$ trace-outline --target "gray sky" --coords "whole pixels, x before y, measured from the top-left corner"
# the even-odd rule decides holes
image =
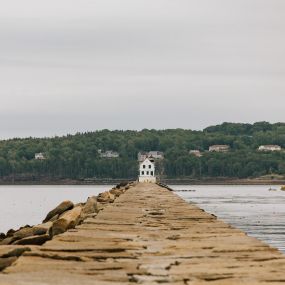
[[[251,122],[265,120],[272,122],[284,121],[285,85],[285,0],[100,0],[0,0],[0,137],[39,136],[57,135],[97,129],[187,128],[198,129],[225,121],[238,122]]]

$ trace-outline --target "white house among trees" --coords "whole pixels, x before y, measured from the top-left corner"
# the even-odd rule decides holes
[[[228,145],[213,145],[209,147],[209,151],[212,152],[228,152],[230,150],[230,146]]]
[[[151,151],[147,152],[139,152],[138,155],[138,161],[140,162],[144,161],[147,157],[153,157],[153,158],[158,160],[163,159],[164,159],[164,153],[159,151]]]
[[[155,165],[154,160],[150,159],[151,158],[147,158],[142,162],[140,163],[139,170],[139,182],[145,182],[152,183],[156,183],[155,169]]]
[[[282,150],[281,146],[277,145],[263,145],[259,146],[258,150],[261,151],[280,151]]]
[[[119,153],[112,150],[108,150],[104,152],[103,153],[101,149],[99,149],[98,152],[100,157],[103,158],[117,158],[119,157]]]
[[[46,159],[44,153],[35,153],[35,160],[45,160]]]

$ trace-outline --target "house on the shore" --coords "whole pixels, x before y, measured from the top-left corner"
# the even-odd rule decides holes
[[[139,152],[138,155],[138,160],[139,162],[143,162],[146,158],[151,157],[158,160],[163,159],[164,159],[164,153],[159,151],[150,151],[148,152]]]
[[[35,157],[34,155],[35,160],[45,160],[46,158],[44,154],[45,153],[39,152],[41,153],[35,153]]]
[[[230,150],[230,146],[228,145],[213,145],[209,147],[209,151],[212,152],[228,152]]]
[[[260,147],[259,145],[258,151],[266,151],[264,152],[268,151],[272,151],[270,152],[276,151],[280,151],[282,150],[281,146],[277,145],[261,145]]]
[[[156,183],[155,168],[155,162],[153,158],[146,158],[144,161],[140,162],[139,167],[139,182],[146,183]]]
[[[119,153],[112,150],[108,150],[104,152],[103,153],[101,149],[99,149],[98,152],[100,157],[103,158],[117,158],[119,157]]]
[[[189,154],[197,157],[202,157],[202,152],[201,154],[200,150],[191,150],[190,149]]]

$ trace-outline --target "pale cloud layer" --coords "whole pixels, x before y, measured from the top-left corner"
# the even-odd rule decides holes
[[[45,0],[0,0],[1,5],[0,14],[0,138],[19,136],[44,136],[107,128],[115,129],[170,128],[176,127],[198,129],[225,121],[250,122],[265,120],[273,122],[284,121],[285,89],[285,4],[284,0],[137,0]]]

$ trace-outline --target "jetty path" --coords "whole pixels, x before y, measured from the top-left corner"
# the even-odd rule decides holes
[[[116,199],[114,203],[108,205],[95,217],[86,219],[81,225],[58,236],[39,247],[35,246],[30,252],[26,252],[11,266],[5,269],[0,275],[0,285],[55,284],[93,284],[97,285],[122,284],[190,284],[250,284],[285,284],[285,256],[277,250],[254,238],[248,236],[243,232],[230,226],[192,204],[187,203],[171,191],[154,184],[137,184]]]

